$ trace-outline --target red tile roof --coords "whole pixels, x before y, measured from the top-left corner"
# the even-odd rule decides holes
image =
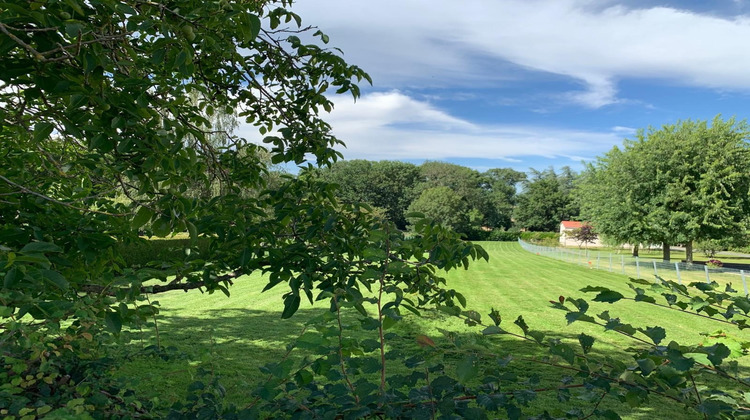
[[[582,227],[583,223],[579,221],[562,221],[561,223],[565,229],[575,229],[580,228]]]

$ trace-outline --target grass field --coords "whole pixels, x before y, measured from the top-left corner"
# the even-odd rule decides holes
[[[601,270],[614,272],[637,278],[653,279],[655,274],[664,279],[687,284],[694,282],[707,282],[707,277],[704,265],[700,264],[687,265],[681,262],[685,257],[684,251],[673,251],[670,263],[664,263],[661,258],[661,251],[653,250],[641,250],[638,265],[628,250],[622,250],[584,249],[567,247],[568,248],[546,248],[549,252],[541,251],[542,255],[547,255],[567,262]],[[735,268],[724,268],[709,268],[708,279],[723,286],[730,284],[735,289],[743,292],[750,282],[750,270],[745,270],[744,284],[742,271]],[[750,261],[745,255],[725,253],[714,257],[726,264],[746,264]],[[675,263],[679,263],[679,270],[675,267]],[[696,254],[696,261],[704,261],[698,258]]]
[[[122,361],[119,375],[137,379],[139,391],[168,404],[184,395],[184,390],[195,376],[198,366],[207,367],[220,376],[227,391],[227,400],[241,404],[246,401],[254,383],[262,377],[258,368],[266,363],[279,360],[289,342],[299,334],[305,321],[328,307],[304,305],[290,320],[280,320],[282,286],[265,293],[260,293],[266,281],[258,275],[238,280],[231,290],[232,296],[177,292],[155,296],[162,308],[157,320],[160,340],[163,346],[175,346],[179,351],[167,360],[144,356],[130,357]],[[522,314],[531,328],[570,342],[581,332],[597,337],[593,352],[619,358],[626,357],[621,350],[639,344],[615,333],[604,333],[602,328],[590,324],[576,323],[568,326],[561,311],[552,309],[548,301],[560,296],[594,298],[577,290],[588,285],[605,286],[631,296],[626,276],[592,269],[528,253],[515,243],[487,242],[482,244],[490,255],[490,262],[477,262],[468,270],[447,272],[448,285],[466,295],[469,307],[486,316],[492,307],[500,311],[505,329],[520,332],[511,322]],[[589,313],[596,314],[606,310],[637,327],[660,325],[668,330],[667,340],[698,344],[702,338],[698,333],[718,330],[719,324],[673,311],[664,311],[647,304],[624,301],[614,305],[592,302]],[[411,315],[399,332],[408,337],[424,333],[439,342],[438,328],[459,330],[474,335],[479,329],[466,327],[460,320],[428,311],[422,319]],[[625,410],[629,418],[690,418],[681,407],[655,397],[650,406],[631,411],[624,407],[618,407],[618,412]],[[498,352],[518,356],[539,354],[538,347],[507,336],[492,336]],[[129,331],[123,338],[130,342],[122,348],[131,353],[156,342],[153,327],[144,326],[142,330]],[[539,411],[559,407],[555,395],[541,396],[536,403]],[[541,370],[541,376],[559,379],[560,373]],[[526,366],[514,365],[519,374],[528,374]],[[602,407],[618,405],[615,400],[606,401]],[[399,345],[415,346],[413,339]],[[743,369],[750,367],[745,360]]]

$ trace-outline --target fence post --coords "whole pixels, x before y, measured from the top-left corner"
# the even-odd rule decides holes
[[[626,274],[625,270],[624,255],[621,255],[621,264],[622,274]]]
[[[613,258],[611,252],[609,255],[609,271],[612,272],[613,270],[613,266],[612,262]]]
[[[704,265],[704,269],[706,278],[706,283],[710,284],[709,269],[707,265]]]
[[[639,279],[640,279],[640,272],[639,257],[635,257],[636,263],[636,278]]]
[[[675,268],[678,281],[679,284],[682,285],[681,277],[679,267],[679,263],[675,263]]]
[[[740,270],[742,280],[745,293],[745,296],[748,296],[748,287],[746,282],[744,270]]]
[[[655,260],[653,261],[654,275],[657,276],[658,276],[657,265],[656,261]]]
[[[600,260],[601,256],[600,253],[597,252],[597,267],[595,268],[600,269]]]

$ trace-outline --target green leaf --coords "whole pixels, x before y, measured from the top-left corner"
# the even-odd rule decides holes
[[[587,354],[591,349],[595,341],[595,338],[587,335],[583,333],[581,333],[578,337],[579,342],[583,350],[584,354]]]
[[[721,343],[718,343],[705,349],[708,355],[708,358],[714,366],[720,365],[724,359],[730,356],[731,350],[725,345]]]
[[[556,343],[552,343],[549,349],[550,353],[554,355],[557,355],[561,357],[570,364],[573,364],[575,360],[575,353],[573,349],[568,345],[563,343],[558,342]]]
[[[540,331],[533,331],[533,330],[528,332],[528,335],[534,339],[537,343],[542,344],[543,340],[546,334]]]
[[[33,138],[35,142],[40,142],[48,138],[52,132],[54,127],[52,123],[46,122],[40,122],[34,125]]]
[[[648,336],[657,346],[666,336],[666,332],[664,328],[657,326],[655,327],[648,327],[644,330],[645,329],[640,328],[637,330]]]
[[[502,329],[496,326],[492,325],[485,328],[482,332],[483,335],[503,334],[504,332]]]
[[[499,312],[493,308],[490,313],[489,316],[497,327],[500,325],[502,320],[501,316]]]
[[[579,290],[582,292],[596,292],[611,291],[608,288],[599,286],[591,286],[589,285]]]
[[[60,289],[64,291],[69,288],[69,284],[67,280],[59,273],[55,271],[45,269],[41,269],[40,272],[44,278],[54,285]]]
[[[7,271],[4,277],[3,288],[10,289],[17,285],[24,276],[22,271],[17,267],[13,267]]]
[[[568,322],[568,324],[572,324],[574,322],[578,321],[585,322],[596,323],[594,318],[584,313],[580,312],[568,312],[565,317]]]
[[[612,303],[616,302],[620,300],[624,297],[621,293],[610,290],[606,290],[608,291],[603,291],[598,294],[593,300],[599,302]]]
[[[749,299],[745,297],[737,297],[739,298],[735,298],[733,302],[735,307],[739,308],[741,310],[747,315],[750,310],[750,299]]]
[[[118,312],[107,312],[105,315],[105,325],[109,331],[115,334],[120,334],[122,327],[122,318]]]
[[[476,356],[472,355],[466,357],[458,363],[456,367],[456,371],[457,379],[462,383],[466,383],[476,377],[479,373],[479,368]]]
[[[154,214],[152,210],[146,207],[141,207],[137,212],[133,218],[131,222],[132,228],[137,229],[145,224],[150,221]]]
[[[651,373],[656,367],[656,364],[652,359],[648,358],[644,358],[646,359],[641,359],[637,360],[637,362],[643,374],[643,375],[647,375]]]
[[[282,319],[286,319],[291,317],[298,309],[300,305],[301,299],[298,294],[287,294],[284,298],[284,309],[282,313]]]
[[[529,328],[525,321],[523,317],[519,315],[519,316],[514,322],[514,324],[520,327],[525,335],[527,335],[529,330]]]
[[[52,243],[44,242],[32,242],[27,244],[21,249],[20,253],[48,253],[46,252],[54,253],[58,253],[64,251],[60,247]]]
[[[261,23],[259,17],[253,14],[247,13],[242,13],[240,16],[240,31],[242,32],[244,40],[247,44],[253,42],[258,35],[260,31],[261,27]]]

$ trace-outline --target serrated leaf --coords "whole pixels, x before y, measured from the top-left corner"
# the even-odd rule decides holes
[[[536,342],[541,344],[543,342],[545,335],[546,334],[540,331],[535,331],[533,330],[528,332],[528,335],[533,338]]]
[[[643,374],[643,375],[647,375],[651,373],[656,367],[656,364],[652,359],[648,358],[644,358],[646,359],[641,359],[637,360],[637,362]]]
[[[582,292],[596,292],[611,291],[608,288],[600,286],[591,286],[589,285],[579,290]],[[562,299],[560,303],[563,303]]]
[[[457,378],[461,383],[465,383],[469,381],[477,376],[479,372],[479,368],[476,357],[472,355],[465,358],[458,363],[456,367],[456,372]]]
[[[490,313],[489,316],[492,320],[495,325],[498,326],[501,324],[502,318],[499,312],[493,308]]]
[[[502,329],[497,326],[492,325],[485,328],[482,332],[483,335],[492,335],[505,333]]]
[[[551,354],[560,356],[561,357],[570,364],[573,364],[575,361],[575,353],[573,349],[568,345],[564,343],[554,343],[550,346],[549,350]]]
[[[708,354],[708,358],[714,366],[720,365],[724,359],[730,356],[731,350],[725,345],[721,343],[718,343],[705,349]]]
[[[524,334],[525,335],[527,335],[529,328],[525,321],[523,317],[519,315],[519,316],[514,322],[514,324],[520,327]]]
[[[584,354],[587,354],[591,349],[595,341],[595,338],[587,335],[583,333],[581,333],[578,337],[579,342],[583,350]]]
[[[16,267],[12,267],[12,268],[8,270],[4,277],[3,287],[7,289],[11,289],[23,278],[23,274],[21,270]]]
[[[666,332],[664,328],[658,326],[654,327],[648,327],[645,329],[639,328],[638,330],[647,336],[657,345],[666,337]]]
[[[584,313],[578,312],[570,312],[566,314],[566,319],[568,322],[568,324],[572,324],[574,322],[578,321],[585,322],[596,323],[594,318]]]
[[[598,294],[593,300],[599,302],[612,303],[616,302],[620,300],[624,297],[621,293],[610,290],[606,290],[608,291],[603,291]]]
[[[733,301],[735,307],[739,308],[741,310],[747,315],[750,310],[750,299],[749,299],[745,297],[738,297],[740,298],[735,298]]]

